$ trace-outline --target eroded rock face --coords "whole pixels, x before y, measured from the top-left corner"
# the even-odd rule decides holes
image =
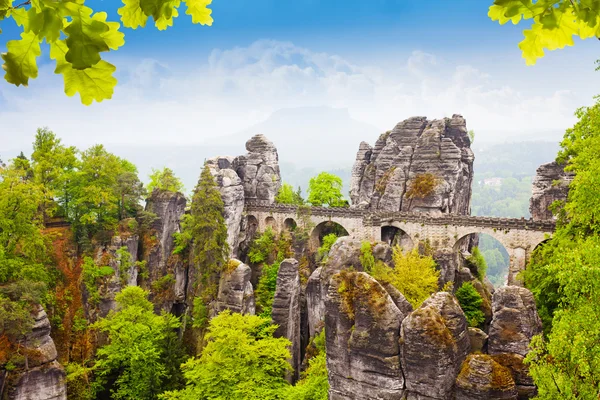
[[[517,390],[510,371],[505,367],[496,362],[492,357],[484,354],[473,354],[468,356],[462,364],[461,371],[456,380],[456,388],[455,395],[457,399],[466,400],[478,400],[482,399],[495,400],[517,400]]]
[[[126,236],[112,236],[110,245],[103,248],[98,249],[95,259],[96,265],[101,266],[108,266],[112,268],[114,272],[111,276],[105,278],[107,282],[100,289],[100,301],[98,305],[98,309],[99,317],[105,317],[112,310],[116,310],[116,305],[115,296],[125,287],[129,285],[137,285],[137,277],[138,271],[136,266],[139,238],[137,235]],[[125,248],[130,255],[129,259],[130,267],[125,269],[121,268],[121,263],[118,252],[121,248]],[[87,304],[88,312],[92,319],[96,318],[95,312]]]
[[[56,360],[46,365],[33,368],[21,375],[17,382],[13,393],[9,395],[9,399],[14,400],[67,400],[67,392],[65,374],[64,370]]]
[[[542,329],[541,321],[537,312],[533,295],[529,290],[521,287],[513,286],[507,286],[496,289],[493,295],[493,304],[492,302],[493,316],[489,330],[488,350],[489,354],[512,353],[518,354],[524,357],[528,352],[528,346],[533,336],[541,333]]]
[[[537,393],[537,389],[534,384],[533,380],[529,374],[529,368],[525,365],[523,356],[517,354],[507,353],[493,355],[492,357],[496,362],[510,370],[515,383],[519,399],[528,399],[534,397]]]
[[[239,263],[237,267],[230,271],[223,272],[219,284],[219,288],[217,298],[214,305],[215,315],[222,311],[227,309],[238,313],[255,315],[255,303],[254,292],[250,281],[251,277],[251,270],[249,266],[237,260],[230,260],[230,262]]]
[[[440,292],[433,295],[420,307],[403,320],[401,330],[402,344],[402,365],[406,382],[406,388],[409,393],[409,398],[418,399],[447,399],[451,394],[455,379],[465,358],[470,350],[470,341],[468,336],[466,319],[456,299],[448,293]]]
[[[35,311],[34,325],[31,331],[23,342],[30,354],[28,361],[29,370],[20,374],[16,381],[16,385],[9,391],[9,399],[14,400],[66,400],[66,389],[65,372],[61,365],[56,361],[57,357],[57,352],[54,341],[50,336],[51,326],[47,315],[44,309],[39,305]]]
[[[360,144],[352,173],[350,194],[353,206],[375,210],[428,212],[432,214],[447,213],[467,215],[470,211],[471,184],[473,177],[473,167],[474,155],[470,148],[470,142],[464,118],[458,114],[450,118],[430,121],[423,117],[414,117],[401,122],[391,131],[381,135],[373,148],[364,142]],[[436,182],[433,192],[423,198],[408,198],[407,192],[417,178],[426,174],[432,174]]]
[[[281,262],[278,273],[277,281],[272,310],[272,320],[278,327],[274,334],[275,337],[286,337],[291,343],[290,350],[291,358],[289,361],[294,370],[287,377],[291,383],[295,382],[298,378],[300,369],[301,360],[301,317],[300,302],[301,290],[300,277],[298,267],[299,262],[295,259],[286,259]]]
[[[534,220],[550,220],[554,218],[553,213],[547,208],[556,200],[565,201],[568,195],[569,186],[575,174],[564,171],[564,166],[554,162],[544,164],[539,167],[532,183],[532,196],[530,200],[530,214]]]
[[[235,161],[233,157],[227,157],[222,156],[209,159],[206,162],[210,169],[212,174],[216,181],[224,204],[224,217],[228,235],[228,241],[231,257],[237,256],[240,237],[240,232],[245,199],[244,188],[242,181],[234,169],[234,165]]]
[[[311,275],[308,280],[305,292],[306,293],[307,313],[309,337],[314,337],[321,329],[324,325],[325,313],[325,301],[327,294],[327,286],[321,276],[323,267],[318,267]]]
[[[327,363],[330,384],[329,399],[334,400],[401,399],[404,393],[404,379],[400,364],[399,331],[403,316],[383,287],[366,273],[344,271],[332,277],[328,292],[325,315],[326,335]]]
[[[178,257],[173,257],[172,252],[175,246],[173,234],[180,231],[180,221],[185,211],[186,201],[185,196],[181,193],[155,189],[147,201],[146,211],[154,213],[156,217],[151,226],[151,235],[143,240],[142,245],[143,260],[146,261],[146,266],[148,273],[148,288],[152,288],[152,283],[169,274],[173,277],[172,282],[167,282],[169,287],[161,288],[162,293],[155,293],[151,290],[152,301],[156,304],[158,308],[169,312],[174,303],[183,303],[185,299],[185,289],[187,274],[184,264]]]
[[[280,170],[278,162],[278,155],[276,147],[263,135],[259,134],[254,136],[246,142],[246,146],[247,154],[236,158],[234,168],[243,183],[244,191],[246,199],[273,202],[281,184]]]

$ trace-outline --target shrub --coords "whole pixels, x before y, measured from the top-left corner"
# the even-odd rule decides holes
[[[112,275],[114,272],[111,267],[107,266],[98,267],[95,263],[93,259],[85,256],[82,268],[83,281],[89,296],[89,302],[94,305],[98,304],[100,300],[100,296],[98,288],[102,278]]]
[[[431,256],[421,256],[416,248],[404,255],[400,246],[395,246],[393,250],[393,257],[394,269],[381,262],[375,263],[371,275],[376,279],[380,281],[389,283],[399,290],[412,305],[416,308],[420,306],[422,302],[438,289],[439,272],[435,267],[435,262]]]
[[[474,247],[471,252],[471,256],[466,259],[475,266],[477,270],[477,275],[479,279],[483,281],[486,275],[487,265],[485,259],[480,251],[478,247]]]
[[[467,320],[469,326],[481,328],[485,320],[485,316],[480,307],[484,301],[471,282],[466,282],[456,291],[455,295],[458,300]]]
[[[272,307],[276,288],[278,271],[281,263],[277,262],[271,265],[265,264],[263,267],[261,275],[255,293],[257,311],[260,316],[271,318]]]
[[[255,264],[259,264],[268,261],[273,255],[276,251],[276,246],[275,235],[271,227],[268,227],[261,235],[252,242],[248,255],[251,263]]]
[[[322,245],[319,247],[318,251],[318,255],[321,260],[325,260],[329,253],[333,244],[337,241],[338,237],[335,233],[331,233],[323,237],[322,241]]]
[[[360,253],[360,260],[364,271],[370,274],[372,270],[375,265],[375,259],[373,255],[371,243],[367,241],[363,241],[361,245]]]

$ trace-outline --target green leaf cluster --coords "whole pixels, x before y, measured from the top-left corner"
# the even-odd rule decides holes
[[[124,34],[120,30],[120,23],[107,20],[107,12],[96,12],[85,4],[86,0],[38,0],[15,4],[13,0],[1,0],[0,5],[0,21],[11,17],[23,31],[19,40],[12,40],[7,43],[7,52],[1,55],[4,62],[3,66],[6,81],[17,86],[28,85],[30,80],[38,77],[37,59],[41,54],[41,44],[44,40],[50,46],[50,58],[56,61],[55,73],[63,76],[65,93],[69,96],[79,93],[83,104],[90,105],[94,100],[99,102],[112,97],[117,80],[113,75],[117,67],[102,59],[102,53],[118,50],[125,43]],[[209,7],[212,0],[123,0],[124,5],[118,10],[121,23],[125,26],[133,29],[145,26],[150,16],[159,30],[172,26],[182,2],[186,7],[186,14],[192,16],[192,22],[196,24],[211,25],[213,21]]]
[[[375,259],[374,257],[371,243],[368,241],[362,241],[361,245],[359,258],[364,271],[370,274],[375,266]]]
[[[319,247],[317,252],[319,259],[323,261],[327,258],[330,251],[332,247],[335,243],[337,241],[338,237],[339,236],[334,233],[329,233],[323,237],[321,246]]]
[[[349,204],[343,198],[342,192],[341,192],[343,184],[341,178],[335,175],[325,172],[321,172],[319,175],[310,179],[308,189],[308,197],[307,202],[314,206],[343,207],[347,206]]]
[[[182,360],[182,354],[175,330],[180,326],[180,322],[171,314],[156,315],[153,310],[154,306],[147,298],[148,292],[136,286],[129,286],[116,295],[117,311],[111,311],[108,316],[95,323],[92,327],[107,335],[108,343],[98,349],[94,371],[96,392],[100,393],[109,391],[115,399],[153,399],[166,388],[167,384],[177,382],[178,365]]]
[[[308,367],[302,374],[302,378],[293,386],[288,389],[286,396],[286,400],[327,400],[329,387],[327,367],[326,364],[325,338],[325,331],[323,328],[320,333],[313,338],[311,344],[316,350],[316,354],[309,358]]]
[[[483,303],[483,299],[471,282],[466,282],[456,291],[455,295],[464,313],[470,327],[482,328],[486,317],[481,309]]]
[[[281,261],[279,261],[272,264],[263,264],[260,278],[256,288],[255,295],[257,312],[261,317],[271,318],[273,302],[276,289],[277,279],[279,269]]]
[[[152,172],[149,177],[150,181],[146,187],[147,192],[150,194],[156,189],[173,192],[183,192],[184,188],[183,184],[170,168],[165,167],[162,169],[152,169]]]
[[[478,247],[473,247],[471,250],[471,255],[467,258],[467,262],[473,265],[476,269],[477,277],[483,281],[486,275],[487,268],[487,264],[485,259]]]
[[[524,40],[518,44],[527,65],[534,65],[538,59],[544,56],[544,50],[555,50],[574,45],[573,37],[584,39],[595,37],[600,37],[600,3],[596,0],[494,0],[493,4],[489,9],[488,16],[494,21],[498,21],[501,25],[510,21],[515,25],[524,20],[528,20],[532,22],[529,29],[524,30]]]
[[[93,305],[97,305],[100,301],[100,297],[99,286],[103,283],[103,279],[114,274],[114,270],[108,266],[97,266],[93,259],[90,257],[85,257],[82,266],[82,279],[87,291],[88,297],[88,302]]]
[[[379,281],[389,283],[399,290],[412,305],[416,308],[433,293],[437,291],[440,272],[435,268],[436,264],[431,256],[421,256],[416,248],[405,254],[399,246],[394,246],[392,259],[394,267],[390,267],[382,262],[375,263],[371,275]]]
[[[298,205],[304,205],[304,200],[301,194],[301,189],[299,186],[296,192],[290,184],[283,183],[278,192],[275,198],[275,202],[281,204]]]
[[[579,109],[576,114],[579,120],[574,127],[566,132],[557,161],[566,163],[566,169],[575,172],[563,213],[554,236],[535,251],[530,264],[523,275],[525,285],[532,290],[544,325],[545,336],[535,338],[531,344],[531,351],[526,359],[541,399],[583,399],[596,398],[600,388],[600,346],[598,346],[600,327],[600,227],[598,220],[600,213],[600,188],[598,176],[600,165],[600,101],[593,106]]]
[[[205,338],[207,344],[200,357],[189,359],[182,367],[187,386],[182,390],[166,392],[159,397],[164,400],[247,399],[263,400],[283,399],[288,385],[284,378],[285,372],[291,368],[286,360],[291,356],[288,349],[289,341],[283,338],[272,338],[276,327],[270,324],[270,319],[258,316],[244,315],[224,311],[211,320]]]

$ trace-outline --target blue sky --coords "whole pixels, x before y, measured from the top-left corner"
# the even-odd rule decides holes
[[[108,59],[117,65],[120,83],[113,100],[89,107],[81,106],[77,98],[67,98],[62,92],[61,81],[46,58],[41,60],[40,76],[28,89],[12,87],[0,81],[0,150],[30,142],[35,127],[47,125],[69,141],[83,145],[95,141],[116,142],[136,142],[142,136],[146,142],[201,142],[207,138],[231,134],[267,118],[272,112],[284,107],[319,106],[347,108],[352,117],[382,129],[390,129],[395,122],[415,114],[438,118],[461,112],[472,128],[489,138],[515,137],[552,131],[555,138],[572,123],[575,107],[592,103],[592,97],[600,91],[600,72],[594,72],[594,62],[600,52],[598,41],[577,41],[576,47],[550,53],[534,67],[526,67],[517,46],[523,26],[500,26],[486,17],[490,0],[443,1],[261,0],[214,0],[212,7],[215,21],[212,27],[195,26],[182,11],[172,28],[160,33],[150,26],[138,31],[126,30],[126,45]],[[87,0],[91,8],[108,10],[114,20],[120,3],[114,0]],[[17,36],[17,29],[10,23],[2,22],[1,46]]]

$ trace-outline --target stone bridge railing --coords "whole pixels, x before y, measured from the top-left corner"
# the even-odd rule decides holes
[[[372,211],[368,210],[351,208],[305,207],[309,210],[311,215],[316,216],[362,219],[365,226],[376,226],[389,221],[399,221],[412,222],[431,225],[472,226],[498,229],[503,230],[520,229],[547,232],[553,232],[555,228],[555,221],[535,221],[531,219],[525,219],[472,216],[449,214],[443,214],[438,216],[421,213],[393,212]],[[248,201],[245,206],[246,212],[267,212],[293,215],[297,215],[300,207],[291,205],[271,204],[267,202]]]

